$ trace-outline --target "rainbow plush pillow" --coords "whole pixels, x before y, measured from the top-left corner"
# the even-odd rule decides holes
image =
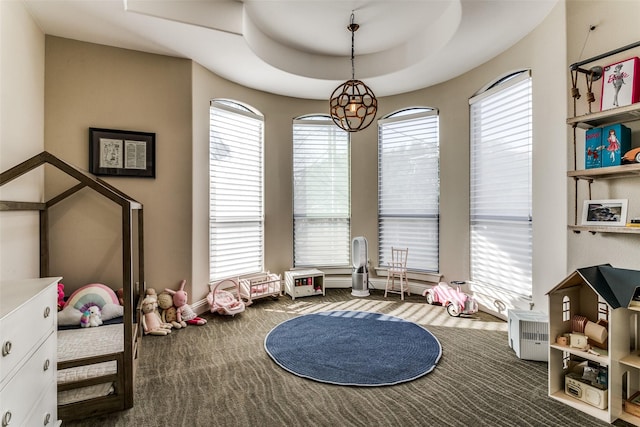
[[[58,324],[65,326],[79,325],[82,314],[92,306],[98,306],[101,310],[101,317],[103,321],[109,320],[123,315],[124,308],[119,303],[116,293],[110,288],[102,284],[95,283],[83,286],[72,293],[67,301],[63,310],[58,313]]]

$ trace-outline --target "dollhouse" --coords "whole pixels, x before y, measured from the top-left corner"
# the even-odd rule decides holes
[[[607,264],[578,269],[549,291],[549,396],[609,423],[619,418],[640,427],[640,412],[635,411],[633,401],[640,393],[640,271],[615,268]]]

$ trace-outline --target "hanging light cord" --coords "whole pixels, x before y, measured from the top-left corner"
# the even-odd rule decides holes
[[[354,23],[354,12],[352,11],[350,19],[350,24],[348,27],[352,34],[351,41],[351,60],[352,76],[352,80],[355,80],[355,74],[354,57],[355,53],[354,46],[355,32],[359,27],[359,25]]]

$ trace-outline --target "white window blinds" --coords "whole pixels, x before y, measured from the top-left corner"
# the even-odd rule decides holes
[[[263,271],[263,118],[238,104],[227,101],[213,101],[210,110],[210,250],[210,280],[214,281],[229,277]]]
[[[408,269],[418,271],[437,272],[439,268],[439,128],[437,111],[430,109],[421,108],[406,110],[379,121],[378,160],[379,183],[378,188],[378,215],[379,261],[381,267],[389,264],[392,246],[409,248],[407,263]]]
[[[343,267],[349,265],[350,229],[350,197],[349,140],[348,133],[337,127],[328,117],[314,116],[313,118],[295,119],[293,125],[293,201],[294,267]]]
[[[471,278],[473,282],[495,286],[525,296],[532,296],[532,187],[531,183],[532,165],[532,87],[529,72],[524,72],[511,78],[470,100],[471,161],[470,180],[470,228]]]

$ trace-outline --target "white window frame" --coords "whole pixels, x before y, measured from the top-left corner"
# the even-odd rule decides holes
[[[264,118],[260,113],[238,102],[225,100],[213,100],[210,107],[209,210],[209,267],[210,271],[209,278],[211,282],[219,280],[263,271],[264,263]]]
[[[528,298],[532,298],[532,247],[533,235],[532,194],[532,151],[533,147],[532,98],[532,81],[530,71],[526,70],[511,74],[500,80],[488,89],[470,99],[470,280],[482,287],[494,287],[502,291]]]
[[[336,125],[327,114],[302,116],[293,121],[293,244],[293,267],[298,268],[311,267],[320,268],[327,267],[340,268],[349,267],[351,210],[350,177],[350,135]]]
[[[395,112],[378,121],[378,255],[379,265],[383,268],[388,265],[391,257],[391,247],[408,247],[407,269],[414,272],[437,273],[439,269],[439,200],[440,192],[439,149],[440,143],[438,110],[427,107],[414,107]]]

